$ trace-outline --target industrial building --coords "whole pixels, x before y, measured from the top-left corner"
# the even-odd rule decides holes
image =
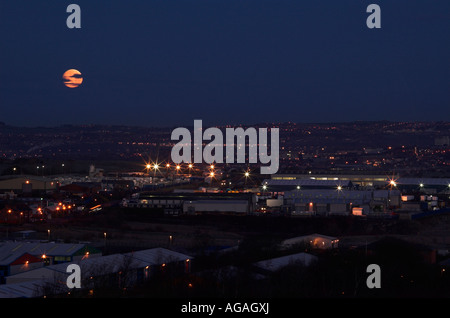
[[[398,175],[376,175],[354,174],[273,174],[270,179],[264,180],[269,185],[273,185],[275,189],[279,188],[281,184],[285,187],[290,186],[301,186],[304,181],[303,187],[312,188],[324,188],[328,185],[333,186],[341,185],[343,187],[349,186],[383,188],[387,188],[393,186],[399,190],[426,190],[439,192],[450,190],[450,178],[432,178],[410,177],[402,177]],[[350,182],[348,185],[346,182]]]
[[[362,186],[362,187],[367,186],[373,187],[378,186],[386,186],[390,181],[393,177],[385,175],[373,175],[351,174],[314,174],[275,174],[271,176],[271,180],[307,180],[328,181],[341,182],[350,181],[353,185]],[[394,176],[394,179],[398,179],[398,176]]]
[[[295,237],[284,240],[280,244],[280,249],[288,249],[294,247],[298,245],[306,245],[314,249],[333,249],[338,247],[339,239],[335,237],[314,233],[316,234],[313,234]]]
[[[71,262],[76,262],[87,257],[93,258],[101,256],[101,252],[98,250],[85,244],[48,243],[34,242],[17,242],[7,241],[0,244],[0,284],[3,283],[8,276],[50,265]]]
[[[87,257],[80,259],[70,263],[79,265],[81,270],[81,288],[85,290],[94,290],[98,287],[131,287],[144,282],[157,272],[164,271],[166,267],[170,265],[172,269],[181,273],[190,273],[191,267],[192,257],[181,253],[162,248],[154,248],[122,254],[115,254],[93,258]],[[68,263],[47,266],[15,274],[6,278],[6,284],[0,285],[0,298],[30,298],[43,297],[50,294],[54,295],[67,293],[71,291],[65,283],[69,274],[67,270]]]
[[[307,253],[302,252],[300,253],[292,254],[270,259],[260,261],[253,264],[253,267],[256,272],[263,275],[267,275],[275,272],[287,266],[292,265],[297,265],[299,264],[306,267],[311,265],[318,260],[317,256]]]
[[[35,191],[44,191],[42,192],[52,191],[57,189],[58,183],[51,179],[42,177],[34,176],[4,176],[0,177],[0,191],[7,192],[12,191],[22,193],[31,193]]]
[[[252,193],[216,193],[194,192],[158,193],[146,193],[144,192],[133,198],[122,202],[122,206],[130,208],[145,208],[154,213],[159,213],[167,215],[195,214],[204,213],[224,213],[239,214],[250,213],[254,211],[256,207],[256,196]]]

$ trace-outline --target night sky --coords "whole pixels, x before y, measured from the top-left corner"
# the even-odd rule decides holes
[[[450,120],[450,0],[321,0],[147,0],[44,1],[0,0],[0,121],[17,126],[56,126],[64,124],[99,124],[157,126],[193,125],[193,119],[203,119],[205,126],[225,124],[250,124],[264,122],[335,122],[363,120],[422,121]],[[72,89],[63,86],[62,74],[73,67],[83,73],[84,81],[80,87]],[[68,29],[66,8],[71,2],[81,6],[81,29]],[[381,29],[368,29],[366,8],[371,2],[381,6]]]

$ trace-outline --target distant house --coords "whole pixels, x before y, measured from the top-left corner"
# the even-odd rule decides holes
[[[319,249],[330,249],[338,247],[339,239],[335,237],[319,234],[312,234],[310,235],[300,236],[291,238],[285,240],[280,243],[280,249],[286,249],[290,248],[303,244],[308,245],[312,248]]]

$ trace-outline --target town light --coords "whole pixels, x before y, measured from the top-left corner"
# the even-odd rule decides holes
[[[146,169],[151,169],[151,165],[149,164],[147,164],[146,167]]]
[[[245,171],[245,177],[249,177],[250,175],[251,174],[247,171],[246,173]]]
[[[192,169],[194,167],[192,166],[194,165],[190,164],[188,165],[189,169]]]
[[[338,191],[341,191],[342,190],[342,186],[339,185],[337,188]]]

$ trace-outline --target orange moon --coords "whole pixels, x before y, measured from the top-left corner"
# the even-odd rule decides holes
[[[67,87],[72,88],[76,88],[82,84],[83,80],[81,72],[75,69],[68,69],[63,75],[64,85]]]

